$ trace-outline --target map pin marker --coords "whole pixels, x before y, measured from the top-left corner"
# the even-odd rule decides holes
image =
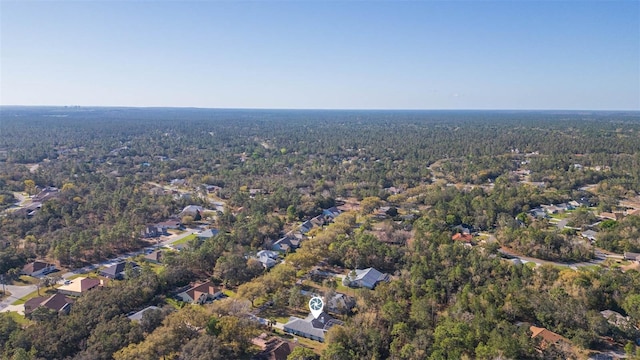
[[[311,313],[314,317],[316,320],[318,317],[323,311],[324,304],[323,300],[319,297],[316,296],[311,298],[309,302],[309,306]]]

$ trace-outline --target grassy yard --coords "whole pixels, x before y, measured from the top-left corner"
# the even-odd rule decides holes
[[[236,298],[237,296],[237,295],[234,291],[227,289],[223,290],[223,292],[226,296],[227,296],[231,298]]]
[[[23,316],[16,312],[11,311],[6,313],[17,323],[21,325],[27,325],[31,323],[31,321]]]
[[[24,285],[34,285],[39,283],[39,279],[26,275],[21,275],[18,279],[13,281],[13,285],[23,286]]]
[[[166,298],[165,301],[168,305],[173,306],[174,308],[179,310],[180,309],[184,306],[185,303],[178,301],[172,298]]]
[[[312,349],[316,354],[320,354],[326,348],[326,344],[301,337],[291,335],[280,330],[274,329],[274,333],[284,339],[291,341],[295,338],[297,339],[297,342],[303,345],[308,348]]]
[[[175,245],[183,244],[188,243],[188,242],[197,238],[197,234],[192,234],[190,235],[185,237],[173,243]]]

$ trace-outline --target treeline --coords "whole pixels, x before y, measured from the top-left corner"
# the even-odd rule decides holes
[[[399,269],[397,278],[388,284],[380,284],[374,292],[359,293],[357,314],[349,320],[346,326],[331,329],[327,337],[328,346],[323,353],[322,359],[382,358],[407,359],[515,358],[520,359],[549,358],[575,358],[572,349],[560,346],[542,346],[543,352],[538,353],[540,339],[532,339],[528,328],[531,324],[544,327],[570,339],[574,345],[584,348],[606,347],[606,337],[624,343],[638,336],[638,331],[630,325],[618,327],[610,323],[598,312],[609,309],[628,313],[636,323],[640,320],[636,300],[640,277],[638,272],[622,273],[618,271],[562,270],[548,265],[534,269],[488,256],[480,251],[465,248],[440,235],[436,225],[421,219],[416,224],[416,237],[405,258],[405,263]]]

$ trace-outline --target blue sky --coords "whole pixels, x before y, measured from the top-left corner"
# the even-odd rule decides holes
[[[107,2],[85,1],[54,2],[2,1],[0,5],[0,105],[186,106],[228,108],[416,109],[585,109],[640,110],[640,1],[489,1],[345,2],[271,1],[253,2],[175,1]]]

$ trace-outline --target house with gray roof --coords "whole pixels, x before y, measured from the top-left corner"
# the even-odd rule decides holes
[[[289,251],[294,250],[299,247],[300,243],[300,239],[299,239],[294,236],[290,235],[286,235],[280,239],[275,242],[272,246],[272,250],[276,251],[285,252]]]
[[[205,240],[213,237],[219,233],[220,232],[216,229],[211,228],[204,231],[197,235],[197,238],[201,240]]]
[[[381,272],[373,268],[368,268],[361,270],[357,269],[353,272],[345,277],[343,283],[346,285],[353,287],[362,287],[370,289],[374,289],[377,284],[383,281],[387,283],[390,279],[389,275]]]
[[[110,266],[100,271],[100,275],[106,277],[110,279],[114,279],[119,280],[124,279],[126,267],[127,264],[131,264],[132,269],[140,268],[138,264],[134,262],[127,262],[123,261],[116,264]]]
[[[304,222],[300,225],[299,230],[302,234],[305,234],[311,230],[314,226],[314,224],[309,220]]]
[[[335,319],[323,311],[317,318],[314,318],[312,314],[310,314],[304,319],[294,317],[290,317],[289,321],[283,326],[283,330],[288,333],[321,342],[324,342],[326,332],[334,325],[343,325],[342,321]]]
[[[269,269],[277,264],[277,260],[279,256],[279,253],[275,251],[267,250],[262,250],[257,252],[256,257],[261,264],[262,264],[265,269]]]
[[[155,306],[149,306],[133,314],[128,316],[128,318],[132,321],[134,321],[138,322],[142,320],[143,315],[146,311],[153,310],[159,310],[161,309]]]
[[[590,240],[591,241],[595,241],[598,233],[592,230],[586,230],[581,233],[581,236]]]
[[[341,293],[336,293],[336,295],[327,301],[326,307],[330,312],[338,314],[345,314],[349,312],[354,308],[356,304],[356,300],[352,297]]]
[[[327,209],[325,209],[323,211],[323,215],[326,217],[333,219],[334,219],[342,212],[336,207],[335,206]]]

